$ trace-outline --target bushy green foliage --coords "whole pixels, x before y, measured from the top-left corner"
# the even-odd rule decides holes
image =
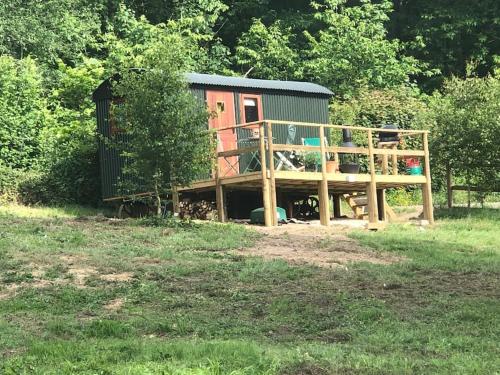
[[[385,0],[375,3],[364,1],[355,6],[347,6],[347,0],[325,0],[323,4],[313,2],[313,6],[317,9],[315,19],[325,25],[316,36],[309,34],[310,47],[309,60],[305,62],[304,73],[306,78],[323,84],[332,89],[338,96],[349,97],[356,93],[360,88],[367,87],[382,88],[400,85],[409,81],[409,75],[420,72],[420,67],[415,59],[403,55],[401,46],[398,40],[387,40],[387,31],[384,24],[389,19],[388,14],[391,9],[391,1]]]
[[[242,69],[242,73],[249,72],[249,77],[269,79],[287,80],[297,78],[299,74],[298,70],[299,64],[297,51],[292,48],[291,32],[291,28],[284,28],[279,20],[267,28],[259,19],[256,19],[249,30],[241,35],[236,50],[235,59],[238,66]]]
[[[220,10],[214,9],[215,15],[209,17],[202,13],[192,18],[186,17],[178,20],[172,19],[167,22],[153,25],[144,17],[136,18],[134,12],[121,4],[113,18],[113,22],[104,36],[104,45],[108,51],[108,55],[106,63],[109,77],[125,66],[130,67],[141,67],[145,62],[147,51],[160,45],[169,46],[179,58],[177,63],[182,65],[187,71],[206,72],[210,73],[228,71],[227,67],[229,62],[227,50],[213,32],[211,27]]]
[[[420,77],[421,84],[428,91],[439,89],[445,79],[454,76],[464,78],[470,73],[481,76],[493,73],[495,65],[495,57],[500,49],[500,41],[498,37],[500,22],[500,2],[496,0],[456,0],[452,2],[423,0],[405,1],[394,0],[395,8],[388,28],[391,32],[391,36],[402,40],[407,48],[407,53],[430,65],[436,73],[430,77]]]
[[[18,186],[20,178],[22,171],[11,167],[6,165],[0,160],[0,203],[12,202],[17,200],[18,192]]]
[[[450,165],[454,176],[468,184],[481,186],[486,189],[491,188],[498,188],[500,184],[499,158],[500,152],[500,82],[498,78],[490,77],[486,78],[471,78],[464,80],[454,78],[446,82],[442,95],[436,94],[432,103],[436,118],[436,124],[433,130],[431,149],[433,160],[443,166]]]
[[[100,30],[100,24],[99,15],[101,7],[98,1],[74,0],[40,1],[11,0],[0,2],[0,53],[6,53],[19,58],[32,55],[44,61],[53,63],[57,58],[75,61],[80,54],[88,49],[97,47],[97,36]]]
[[[365,89],[361,91],[357,96],[347,101],[334,101],[330,108],[330,113],[332,124],[344,124],[355,125],[370,127],[378,127],[385,124],[395,124],[402,129],[429,129],[432,124],[432,117],[428,106],[426,97],[420,94],[417,88],[410,88],[403,86],[399,86],[394,88],[373,90]]]
[[[114,85],[115,94],[125,100],[111,109],[116,112],[116,117],[121,119],[119,126],[126,136],[115,137],[114,141],[122,156],[127,160],[123,170],[127,184],[123,186],[126,194],[136,192],[139,187],[145,191],[153,191],[158,200],[158,213],[160,213],[159,197],[175,185],[187,186],[195,178],[210,170],[212,159],[212,134],[207,131],[208,112],[204,107],[188,90],[183,74],[183,62],[178,48],[171,44],[155,46],[146,52],[141,72],[126,68],[122,70],[119,82]]]
[[[43,94],[42,77],[35,61],[30,58],[18,60],[8,56],[0,56],[0,160],[5,164],[14,168],[26,168],[32,166],[40,155],[40,143],[39,134],[46,120],[46,102]]]
[[[64,158],[53,161],[46,167],[23,172],[17,184],[16,200],[21,203],[30,205],[35,204],[53,204],[76,203],[90,205],[98,205],[100,201],[100,179],[98,157],[96,150],[88,150],[76,148]]]

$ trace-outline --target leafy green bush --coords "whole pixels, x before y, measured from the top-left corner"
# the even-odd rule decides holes
[[[59,160],[48,169],[43,171],[35,170],[23,173],[22,177],[18,183],[17,192],[19,201],[24,204],[49,204],[76,203],[90,205],[97,205],[100,200],[100,184],[98,158],[96,151],[89,152],[85,150],[75,150],[71,157]]]
[[[17,198],[18,187],[20,176],[22,173],[22,171],[14,169],[10,166],[6,165],[0,160],[0,203],[3,203],[15,201]]]
[[[500,107],[500,79],[491,77],[485,78],[471,78],[463,80],[456,78],[449,80],[445,85],[443,94],[434,96],[432,103],[436,124],[432,132],[431,152],[434,163],[441,166],[441,172],[449,162],[457,183],[476,185],[486,188],[500,188],[500,174],[498,166],[498,156],[500,152],[500,123],[499,119]]]
[[[21,60],[17,60],[9,56],[0,56],[0,160],[5,164],[14,168],[24,168],[31,167],[36,161],[40,154],[40,147],[39,134],[46,120],[46,102],[43,96],[42,77],[35,61],[29,57]]]
[[[386,196],[388,204],[392,206],[410,206],[417,205],[421,204],[422,200],[421,190],[417,188],[406,189],[404,188],[400,188],[398,189],[389,189]]]
[[[347,101],[337,101],[333,102],[330,108],[331,120],[333,124],[346,125],[355,125],[369,127],[378,127],[382,124],[395,124],[402,129],[429,129],[432,123],[432,117],[428,106],[426,97],[419,93],[417,89],[404,86],[399,87],[379,90],[362,90],[359,95]]]

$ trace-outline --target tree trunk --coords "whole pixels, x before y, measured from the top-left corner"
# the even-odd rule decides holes
[[[156,181],[154,185],[156,202],[157,210],[157,216],[160,217],[162,212],[161,207],[161,200],[159,191],[159,187],[157,182]]]
[[[467,187],[468,204],[468,209],[472,208],[471,207],[471,193],[470,184],[468,184]]]
[[[451,209],[453,206],[453,199],[452,180],[452,176],[451,167],[449,163],[447,165],[446,177],[447,183],[447,204],[449,209]]]

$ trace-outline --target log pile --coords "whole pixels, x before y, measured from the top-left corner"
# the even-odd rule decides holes
[[[216,203],[211,201],[203,200],[193,202],[189,199],[183,199],[179,204],[179,215],[181,219],[189,219],[212,220],[217,220],[217,212]]]

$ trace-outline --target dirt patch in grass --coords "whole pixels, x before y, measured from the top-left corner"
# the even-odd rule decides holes
[[[281,370],[279,374],[282,375],[327,375],[332,373],[327,369],[322,367],[314,363],[304,362],[306,363],[301,363],[296,365],[288,366]]]
[[[133,278],[134,274],[131,272],[123,272],[121,273],[105,274],[100,276],[100,279],[107,281],[114,282],[125,282],[129,281]]]
[[[325,268],[344,267],[352,262],[367,262],[377,264],[391,264],[405,259],[388,253],[376,252],[360,245],[357,241],[346,236],[347,228],[332,227],[326,228],[310,225],[298,225],[290,225],[274,228],[257,227],[256,229],[265,235],[252,248],[239,250],[238,255],[258,256],[268,260],[273,259],[281,259],[293,264],[309,264]]]
[[[23,289],[28,288],[32,288],[41,289],[46,288],[54,284],[53,282],[46,280],[40,280],[36,279],[32,282],[10,283],[6,285],[1,285],[0,292],[0,300],[2,300],[14,297],[17,293]]]
[[[111,300],[111,301],[104,305],[104,309],[111,312],[117,311],[121,309],[125,301],[123,298],[118,298]]]

